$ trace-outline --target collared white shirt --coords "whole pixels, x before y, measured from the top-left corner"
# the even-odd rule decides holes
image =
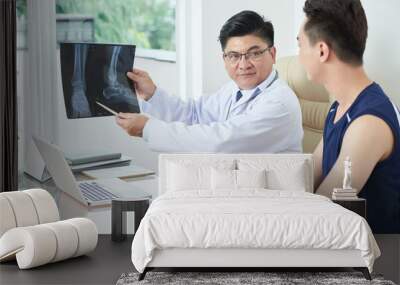
[[[233,81],[226,84],[218,91],[211,95],[201,97],[197,100],[184,101],[175,96],[170,96],[158,87],[151,99],[147,101],[139,100],[141,111],[151,116],[143,131],[143,137],[152,150],[167,152],[210,152],[233,153],[265,153],[302,152],[302,140],[303,134],[300,105],[296,96],[283,80],[277,78],[277,73],[274,69],[265,80],[250,92],[244,92],[242,98],[236,102],[236,94],[239,89]]]

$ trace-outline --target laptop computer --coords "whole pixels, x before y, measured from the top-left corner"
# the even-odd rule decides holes
[[[49,143],[39,138],[34,136],[33,140],[39,151],[46,165],[48,171],[51,175],[57,187],[65,193],[86,206],[99,206],[111,204],[112,199],[147,197],[151,198],[151,195],[137,189],[132,194],[132,185],[117,178],[90,180],[77,182],[66,160],[62,151],[58,146]]]

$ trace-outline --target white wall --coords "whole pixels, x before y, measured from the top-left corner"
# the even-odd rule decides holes
[[[368,31],[368,36],[364,58],[364,66],[370,78],[380,84],[390,98],[400,106],[400,35],[398,15],[400,11],[400,0],[387,0],[383,1],[369,0],[361,0],[363,6],[366,14],[369,28]],[[304,14],[302,9],[304,1],[298,1],[295,6],[295,30],[299,29],[300,25],[304,18]]]
[[[221,0],[217,1],[211,0],[202,0],[202,40],[201,44],[203,53],[203,68],[202,72],[203,78],[203,93],[210,93],[215,91],[230,78],[225,73],[222,57],[222,52],[218,38],[220,30],[225,21],[235,14],[243,10],[254,10],[267,19],[272,21],[275,29],[275,45],[277,48],[278,57],[294,54],[296,49],[296,43],[294,27],[294,4],[297,0],[283,0],[279,1],[269,0],[234,1],[230,0]]]
[[[361,0],[366,13],[369,27],[369,32],[365,54],[365,67],[371,78],[381,85],[389,97],[391,97],[400,107],[400,34],[399,25],[400,0],[387,0],[383,1],[369,0]]]

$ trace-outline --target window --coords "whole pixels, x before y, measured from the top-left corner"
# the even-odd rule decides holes
[[[56,0],[57,38],[60,41],[77,41],[110,43],[133,44],[137,45],[137,55],[139,56],[175,61],[175,12],[176,0]],[[18,18],[25,19],[26,9],[26,0],[17,0],[17,4]],[[21,24],[21,30],[25,31]]]
[[[26,28],[27,30],[26,23],[26,6],[27,8],[26,0],[16,0],[16,9],[17,23],[16,27],[17,31],[17,38],[16,42],[17,46],[17,49],[22,49],[26,48]]]
[[[169,54],[164,51],[175,52],[175,0],[56,0],[57,26],[57,36],[59,40],[76,40],[109,43],[135,44],[138,49],[138,55],[148,57],[157,57],[152,54],[157,50],[161,50],[160,55]]]

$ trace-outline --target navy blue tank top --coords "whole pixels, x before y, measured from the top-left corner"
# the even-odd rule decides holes
[[[372,115],[381,118],[391,129],[394,136],[394,145],[393,150],[388,158],[380,162],[378,162],[363,188],[359,193],[359,197],[367,199],[367,220],[371,228],[374,233],[400,233],[400,117],[398,109],[389,99],[378,84],[373,83],[362,91],[345,114],[335,123],[334,123],[338,102],[334,102],[331,107],[325,122],[323,137],[323,159],[322,163],[323,173],[323,177],[325,178],[335,163],[339,155],[341,148],[344,135],[351,122],[357,118],[364,115]]]

